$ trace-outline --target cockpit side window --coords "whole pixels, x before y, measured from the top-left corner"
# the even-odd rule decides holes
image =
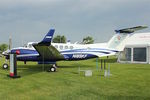
[[[68,49],[68,46],[65,46],[65,49]]]
[[[70,45],[70,49],[73,49],[75,47],[71,46]]]
[[[29,48],[32,48],[32,44],[29,44]]]
[[[57,49],[58,49],[58,45],[53,46]]]
[[[61,51],[63,48],[63,46],[61,45],[59,47]]]
[[[24,44],[23,47],[27,48],[27,44]]]

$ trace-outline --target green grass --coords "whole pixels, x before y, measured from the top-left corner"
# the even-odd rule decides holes
[[[150,65],[146,64],[123,64],[115,63],[116,59],[112,58],[110,58],[109,63],[111,68],[111,72],[112,76],[108,77],[104,77],[104,71],[100,71],[100,64],[99,62],[99,67],[97,70],[96,65],[96,60],[94,59],[82,61],[78,61],[64,62],[65,61],[58,62],[58,67],[59,65],[58,71],[54,73],[45,72],[42,65],[38,65],[35,63],[30,62],[25,65],[21,62],[18,62],[18,74],[22,77],[18,79],[12,79],[6,76],[9,74],[9,70],[4,70],[0,68],[0,100],[9,100],[7,99],[16,100],[150,100]],[[79,66],[82,69],[90,69],[94,72],[92,77],[85,77],[83,73],[78,74],[78,70]],[[1,66],[4,61],[4,59],[0,58],[0,66]],[[45,65],[45,71],[48,67],[48,65]]]

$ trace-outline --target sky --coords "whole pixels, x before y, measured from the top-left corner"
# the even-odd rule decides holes
[[[150,32],[150,4],[150,0],[0,0],[0,43],[7,43],[10,36],[12,39],[13,47],[20,46],[28,42],[37,42],[42,40],[45,35],[51,28],[55,28],[55,35],[65,35],[72,43],[78,41],[82,41],[83,38],[87,36],[92,36],[96,42],[106,42],[115,34],[114,30],[119,29],[131,27],[141,25],[145,25],[149,26],[149,28],[138,32]]]

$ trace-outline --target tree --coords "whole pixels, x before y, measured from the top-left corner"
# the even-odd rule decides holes
[[[0,51],[2,51],[2,52],[8,49],[8,45],[6,44],[1,44],[0,47]]]
[[[93,44],[94,42],[93,38],[90,36],[86,36],[88,37],[83,38],[82,43],[85,44]]]
[[[66,43],[66,37],[63,35],[64,36],[58,35],[53,38],[53,43]]]

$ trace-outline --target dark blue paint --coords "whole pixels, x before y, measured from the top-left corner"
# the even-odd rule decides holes
[[[44,38],[39,44],[50,44],[54,34],[55,30],[53,29],[51,29]]]
[[[27,54],[37,54],[39,53],[35,50],[27,49],[13,49],[15,50],[11,50],[11,53],[16,53],[17,50],[21,51],[20,52],[20,55]]]

